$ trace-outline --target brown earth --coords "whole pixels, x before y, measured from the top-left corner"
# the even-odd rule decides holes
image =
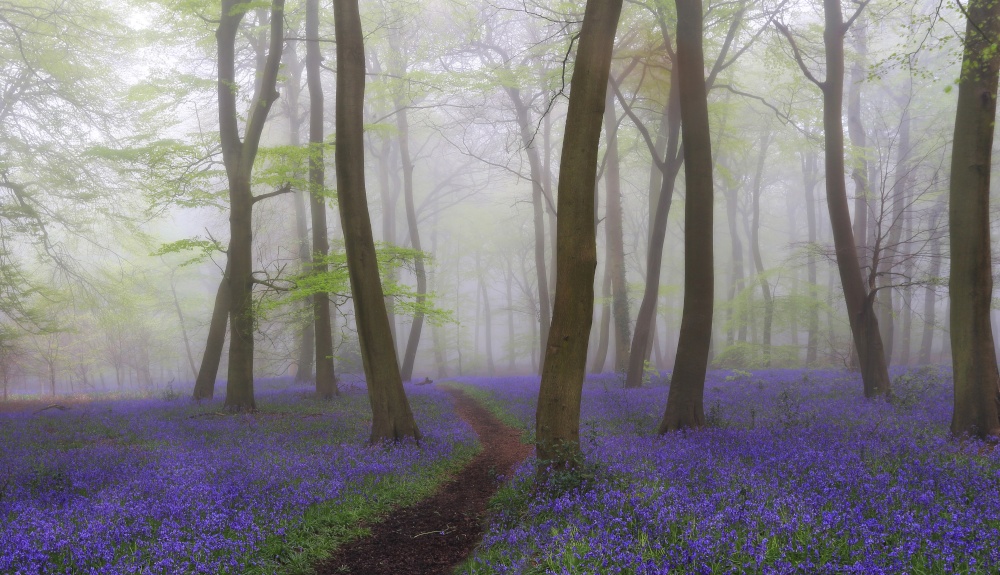
[[[449,573],[470,554],[481,539],[488,500],[499,487],[498,475],[508,476],[516,466],[530,454],[532,447],[520,442],[520,431],[504,424],[468,395],[456,390],[449,390],[456,405],[457,412],[478,434],[483,449],[471,462],[431,496],[409,507],[397,509],[378,523],[370,525],[371,535],[341,546],[334,556],[316,566],[316,572],[321,575],[383,575],[429,575]]]

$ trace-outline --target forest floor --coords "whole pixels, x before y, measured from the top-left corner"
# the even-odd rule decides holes
[[[317,574],[412,575],[428,575],[449,573],[471,553],[482,537],[487,503],[498,488],[500,478],[509,477],[518,464],[530,454],[532,447],[520,441],[521,431],[503,423],[479,403],[462,391],[449,389],[458,414],[476,431],[483,450],[465,467],[433,495],[412,506],[396,510],[381,521],[370,525],[371,534],[340,547],[334,556],[316,566]]]

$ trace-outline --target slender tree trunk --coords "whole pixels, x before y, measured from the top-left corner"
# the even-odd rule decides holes
[[[177,313],[183,341],[185,346],[186,355],[194,378],[197,379],[198,371],[192,353],[183,315],[176,292],[172,276],[170,286],[176,313]]]
[[[625,387],[632,388],[641,386],[645,363],[649,358],[649,351],[652,343],[662,267],[663,249],[676,178],[683,160],[682,156],[678,154],[680,131],[680,100],[677,85],[677,66],[671,69],[671,85],[665,110],[666,141],[665,160],[657,169],[661,176],[658,180],[660,187],[650,228],[649,243],[647,251],[646,278],[643,296],[636,318],[636,324],[632,342]]]
[[[591,372],[596,373],[602,373],[606,364],[610,336],[611,314],[611,276],[609,268],[605,265],[602,284],[602,302],[597,348],[592,361]]]
[[[544,345],[547,340],[551,316],[549,287],[546,269],[545,250],[544,208],[543,203],[545,192],[543,188],[544,174],[541,160],[534,142],[534,135],[527,105],[522,101],[519,89],[514,86],[506,90],[515,110],[522,143],[528,156],[532,187],[532,200],[535,247],[535,262],[537,277],[538,300],[540,313],[538,318],[540,335],[541,355],[545,355]]]
[[[216,295],[205,348],[196,379],[192,400],[212,399],[214,395],[214,389],[226,337],[226,330],[230,307],[229,270],[228,256],[227,263]],[[116,373],[119,389],[121,385],[120,370],[116,368]]]
[[[392,141],[387,137],[383,139],[379,159],[379,171],[378,171],[382,209],[382,238],[388,244],[397,245],[396,230],[396,206],[400,189],[400,185],[391,185],[390,180],[390,173],[394,171],[396,156],[392,153],[393,149]],[[390,295],[384,298],[391,333],[394,341],[396,340],[395,301]],[[391,279],[397,280],[397,273],[393,269]]]
[[[825,82],[817,82],[823,93],[824,108],[823,112],[824,126],[827,201],[833,235],[837,261],[855,347],[861,369],[865,398],[890,394],[890,384],[878,322],[874,307],[874,292],[869,292],[862,278],[857,246],[852,228],[844,177],[843,106],[844,60],[844,39],[847,29],[839,0],[824,0],[825,23],[824,40],[827,76]],[[790,41],[792,37],[785,27],[780,28]]]
[[[1000,416],[998,412],[1000,382],[990,316],[993,288],[990,234],[990,184],[997,91],[1000,74],[1000,53],[996,50],[1000,39],[1000,3],[983,0],[969,0],[967,12],[968,18],[953,140],[949,200],[950,260],[950,333],[954,386],[954,407],[951,430],[955,435],[968,434],[982,437],[1000,435]]]
[[[614,103],[614,92],[610,87],[607,91],[604,113],[604,124],[606,148],[605,174],[606,204],[606,240],[608,244],[609,265],[612,284],[612,309],[615,347],[614,368],[615,372],[623,372],[628,368],[629,348],[631,337],[624,248],[624,236],[619,158],[617,138],[618,124]]]
[[[483,272],[480,260],[480,254],[477,250],[476,259],[476,267],[479,289],[482,295],[483,309],[484,314],[483,319],[483,325],[485,337],[485,343],[488,375],[493,376],[496,370],[493,356],[492,335],[492,316],[488,292],[485,281],[483,279]]]
[[[424,318],[423,306],[426,301],[427,285],[424,259],[421,252],[421,244],[414,200],[413,183],[413,165],[410,155],[408,142],[409,130],[407,111],[402,101],[397,101],[396,106],[398,111],[396,115],[400,146],[400,153],[403,172],[403,189],[406,214],[411,246],[417,252],[414,263],[417,293],[416,298],[417,309],[414,314],[404,355],[402,369],[402,377],[405,382],[411,379]]]
[[[902,323],[900,337],[902,346],[900,360],[900,364],[907,365],[911,364],[912,342],[912,321],[913,289],[909,284],[902,288]],[[904,271],[908,283],[913,280],[913,258],[910,252],[912,246],[908,241],[904,246],[903,258],[905,258]],[[904,234],[906,238],[912,238],[912,213],[907,209],[904,219]]]
[[[862,119],[861,90],[866,75],[867,55],[867,31],[865,17],[861,16],[854,27],[853,35],[855,54],[851,64],[848,91],[848,130],[851,146],[851,176],[854,183],[854,213],[853,232],[857,247],[859,264],[862,270],[870,264],[870,257],[868,251],[868,205],[870,190],[869,184],[866,135]]]
[[[508,256],[506,260],[506,272],[505,280],[507,311],[508,343],[508,372],[513,373],[515,369],[516,349],[516,338],[513,293],[513,271],[511,262]]]
[[[701,0],[676,0],[677,16],[677,59],[686,190],[685,203],[685,261],[684,300],[677,354],[665,412],[658,429],[659,433],[686,428],[699,428],[705,425],[703,406],[704,384],[711,344],[714,297],[713,206],[713,167],[703,49],[703,13]]]
[[[889,226],[888,243],[880,249],[878,282],[880,287],[879,302],[879,322],[881,327],[885,349],[886,363],[891,366],[895,341],[894,335],[895,325],[893,298],[893,284],[896,283],[892,276],[900,258],[896,256],[904,250],[901,241],[909,171],[908,166],[910,146],[909,135],[910,121],[909,108],[904,108],[899,127],[897,156],[894,181],[891,191],[892,196],[891,200],[892,214]]]
[[[588,0],[584,16],[571,83],[558,185],[557,262],[555,297],[551,326],[546,343],[536,415],[536,447],[539,474],[544,478],[549,465],[560,467],[571,466],[579,454],[579,422],[582,385],[586,370],[587,348],[593,316],[594,276],[596,267],[595,192],[598,147],[613,45],[622,4],[622,0]]]
[[[287,75],[285,84],[286,98],[286,113],[288,117],[290,136],[290,146],[297,147],[301,145],[301,124],[300,101],[303,66],[299,60],[296,48],[298,42],[293,38],[289,38],[284,52]],[[306,197],[308,192],[295,191],[293,195],[296,235],[298,242],[298,252],[300,273],[307,274],[311,261],[311,253],[306,208]],[[313,376],[313,359],[315,354],[314,321],[303,321],[299,332],[298,351],[296,365],[295,381],[301,383],[311,380]],[[301,305],[304,313],[312,308],[308,302],[302,300]]]
[[[334,0],[337,66],[336,105],[336,141],[335,150],[338,197],[359,340],[373,418],[370,442],[420,436],[404,391],[385,305],[384,296],[379,275],[365,188],[363,130],[365,74],[364,46],[358,0]]]
[[[324,98],[321,77],[321,55],[319,41],[319,0],[306,0],[306,40],[307,44],[306,67],[310,104],[309,127],[309,175],[313,254],[311,271],[315,274],[326,274],[328,270],[326,259],[329,253],[329,245],[326,206],[324,149]],[[333,362],[333,344],[329,294],[325,292],[313,294],[313,304],[315,331],[316,384],[315,389],[318,397],[328,399],[339,394]]]
[[[765,276],[765,268],[763,264],[760,246],[760,198],[762,191],[762,184],[763,170],[771,135],[768,130],[764,135],[759,145],[760,149],[752,186],[752,214],[751,245],[752,257],[765,306],[763,328],[763,351],[764,359],[763,363],[766,368],[771,368],[772,329],[774,310],[774,304],[770,285]]]
[[[819,181],[817,163],[817,154],[811,150],[801,155],[807,217],[808,248],[807,259],[807,277],[809,285],[808,337],[807,344],[806,367],[816,367],[817,362],[819,331],[819,315],[816,254],[818,248],[817,241],[816,205],[815,190]]]
[[[445,352],[445,345],[442,335],[442,327],[432,324],[432,336],[437,377],[442,378],[448,376],[447,363]],[[432,227],[431,238],[431,254],[437,254],[437,225]],[[437,272],[431,274],[429,280],[434,283],[429,287],[433,292],[437,283]]]

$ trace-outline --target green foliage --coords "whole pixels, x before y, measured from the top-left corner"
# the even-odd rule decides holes
[[[150,254],[151,256],[160,257],[171,254],[193,251],[197,252],[195,256],[180,263],[181,267],[204,262],[208,260],[213,253],[226,251],[216,241],[203,239],[199,237],[195,237],[162,244],[158,249]]]

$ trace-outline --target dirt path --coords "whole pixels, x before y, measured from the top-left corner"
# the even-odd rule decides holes
[[[477,433],[483,449],[472,461],[433,495],[412,506],[394,511],[381,522],[371,526],[371,535],[342,546],[335,556],[315,567],[318,574],[391,575],[423,575],[446,574],[470,554],[482,537],[483,520],[488,500],[498,488],[497,475],[509,475],[514,467],[530,454],[531,446],[520,443],[520,432],[504,424],[478,403],[460,391],[448,390],[456,404],[456,411]]]

